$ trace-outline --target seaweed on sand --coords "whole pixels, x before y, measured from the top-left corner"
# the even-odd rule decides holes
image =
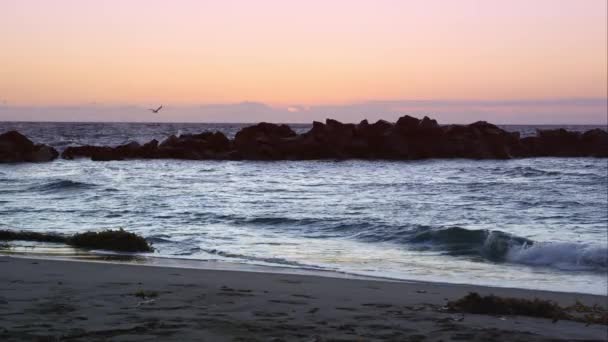
[[[498,315],[516,315],[547,318],[551,319],[555,321],[562,319],[583,322],[589,324],[604,324],[608,325],[608,310],[607,310],[596,305],[592,307],[586,306],[579,302],[572,306],[568,307],[563,307],[552,301],[548,300],[535,299],[531,300],[518,298],[500,297],[494,295],[482,296],[477,293],[473,292],[466,296],[455,301],[448,302],[448,308],[453,311],[464,312],[475,314]]]

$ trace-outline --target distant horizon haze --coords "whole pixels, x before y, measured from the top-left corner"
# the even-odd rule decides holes
[[[588,99],[518,100],[418,100],[373,101],[348,104],[327,105],[271,105],[258,102],[245,101],[237,103],[186,105],[175,105],[160,102],[148,105],[110,105],[92,104],[61,106],[20,106],[0,105],[0,121],[85,122],[165,122],[187,123],[252,123],[264,121],[282,123],[310,123],[314,121],[323,121],[327,118],[356,123],[364,119],[375,121],[380,119],[395,121],[404,114],[421,118],[425,115],[437,120],[441,124],[465,124],[477,121],[486,121],[496,124],[513,124],[532,125],[536,124],[589,125],[608,125],[608,98]],[[153,113],[148,109],[163,104],[163,109],[157,113]]]

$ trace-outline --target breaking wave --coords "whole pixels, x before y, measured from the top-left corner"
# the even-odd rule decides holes
[[[442,229],[430,228],[421,229],[405,241],[423,248],[444,251],[451,255],[462,256],[476,256],[490,261],[515,263],[533,266],[547,266],[565,270],[594,270],[605,272],[608,267],[608,248],[580,243],[550,242],[536,242],[532,240],[496,230],[472,230],[458,227],[440,228]]]

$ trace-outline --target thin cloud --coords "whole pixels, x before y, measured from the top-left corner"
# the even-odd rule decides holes
[[[115,106],[95,104],[91,105],[35,107],[21,106],[0,106],[0,121],[76,121],[95,122],[101,121],[118,122],[241,122],[246,123],[264,121],[294,123],[309,123],[314,120],[322,121],[326,118],[334,118],[344,122],[357,122],[363,119],[374,121],[379,119],[394,120],[403,115],[407,114],[420,117],[426,115],[436,118],[440,123],[468,123],[480,120],[503,124],[607,124],[608,98],[568,99],[515,100],[414,100],[372,101],[340,105],[328,105],[306,106],[298,105],[274,106],[258,102],[247,102],[190,106],[176,106],[166,105],[160,114],[150,114],[144,106]]]

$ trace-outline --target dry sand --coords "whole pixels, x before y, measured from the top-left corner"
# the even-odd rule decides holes
[[[584,303],[606,305],[606,297],[589,295],[434,283],[384,281],[334,278],[318,276],[218,270],[207,270],[119,264],[33,259],[0,256],[0,341],[192,341],[376,341],[383,340],[406,341],[477,341],[595,340],[603,341],[608,339],[606,326],[563,321],[517,316],[506,317],[451,313],[442,310],[448,300],[455,300],[472,291],[503,296],[550,299],[568,306],[579,300]],[[134,295],[139,292],[151,297],[142,298]]]

